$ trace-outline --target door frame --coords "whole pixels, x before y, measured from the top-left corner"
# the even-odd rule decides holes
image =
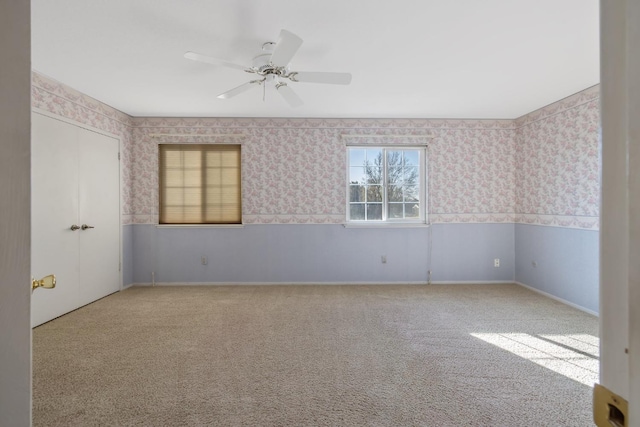
[[[30,172],[31,66],[30,60],[31,44],[31,3],[27,1],[0,2],[0,51],[7,65],[0,67],[0,105],[3,113],[0,117],[0,137],[3,153],[0,157],[0,194],[10,202],[0,204],[0,210],[3,220],[0,225],[0,424],[21,427],[31,425],[31,338],[30,315]]]
[[[118,257],[119,261],[119,291],[123,290],[123,233],[122,217],[123,195],[122,186],[123,182],[122,175],[122,163],[121,159],[122,147],[122,141],[119,136],[83,123],[57,115],[41,108],[32,107],[31,112],[33,114],[38,114],[93,132],[116,140],[118,145],[119,160],[118,165],[118,210],[119,214],[118,218],[119,234],[119,243],[118,245],[119,253]]]

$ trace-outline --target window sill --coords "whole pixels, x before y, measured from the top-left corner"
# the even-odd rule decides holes
[[[155,224],[156,228],[244,228],[244,224]]]
[[[348,222],[342,224],[346,228],[427,228],[431,225],[428,223],[404,223],[382,222],[371,223],[367,222]]]

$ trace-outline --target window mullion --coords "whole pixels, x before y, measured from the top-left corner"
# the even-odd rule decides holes
[[[200,222],[205,224],[206,220],[206,209],[207,204],[206,193],[206,185],[207,161],[207,150],[203,149],[201,152],[201,180],[200,184],[201,198],[201,215]]]
[[[365,165],[364,186],[364,198],[363,202],[364,206],[364,220],[367,221],[368,219],[368,202],[367,195],[368,187],[370,183],[370,180],[367,172],[368,164],[368,156],[365,152]]]
[[[420,219],[424,221],[426,220],[426,211],[428,204],[426,189],[428,188],[427,180],[428,178],[426,172],[426,149],[419,151],[419,174],[420,178],[419,183],[419,200],[420,202],[419,207]]]
[[[383,166],[382,189],[382,220],[386,222],[388,217],[387,212],[387,172],[388,174],[387,167],[387,151],[386,147],[383,151]]]
[[[364,220],[367,221],[368,219],[368,211],[367,194],[368,186],[370,183],[369,178],[367,173],[368,157],[365,151],[365,158],[364,156],[365,161],[364,180],[364,197],[363,201],[364,209]]]

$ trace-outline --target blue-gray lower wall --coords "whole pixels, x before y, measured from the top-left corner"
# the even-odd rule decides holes
[[[242,228],[159,228],[154,225],[128,225],[123,227],[123,284],[150,283],[154,272],[156,282],[195,283],[262,283],[427,282],[429,268],[432,282],[503,281],[516,281],[594,312],[598,311],[599,248],[597,231],[518,224],[435,224],[428,228],[345,228],[340,225],[247,225]],[[494,268],[494,258],[500,258],[500,268]],[[203,256],[207,258],[207,266],[200,263]],[[383,255],[388,259],[386,265],[380,261]]]
[[[599,235],[597,231],[532,225],[515,224],[515,257],[516,261],[515,274],[516,281],[584,308],[597,313],[599,304]]]
[[[432,282],[503,281],[514,281],[514,223],[507,224],[433,224],[432,229]],[[494,267],[494,262],[497,257],[500,267]]]
[[[436,224],[429,228],[346,228],[341,225],[247,225],[241,228],[168,228],[151,225],[138,225],[128,226],[132,235],[132,283],[150,283],[154,272],[155,282],[186,283],[329,283],[361,282],[400,283],[427,282],[428,270],[432,270],[432,281],[508,281],[514,279],[514,224]],[[501,268],[492,267],[494,258],[501,258]],[[201,257],[207,257],[207,265],[202,265]],[[429,257],[430,237],[432,252],[431,261]],[[381,263],[381,256],[386,256],[387,263]]]
[[[122,283],[125,288],[133,283],[134,283],[133,276],[133,225],[124,225],[122,228]]]
[[[241,228],[170,228],[136,225],[134,229],[134,282],[147,283],[151,281],[151,272],[155,272],[155,282],[272,283],[307,282],[422,282],[427,280],[427,242],[428,229],[367,229],[345,228],[340,225],[247,225]],[[207,265],[202,265],[201,257],[207,257]],[[382,255],[387,257],[387,263],[380,262]]]

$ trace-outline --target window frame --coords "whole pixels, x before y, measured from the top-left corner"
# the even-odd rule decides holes
[[[163,142],[157,144],[158,162],[157,174],[158,206],[158,226],[163,227],[243,227],[243,181],[242,177],[243,173],[242,148],[242,143],[227,142],[221,143],[185,143]],[[238,222],[200,222],[162,222],[163,200],[163,191],[162,187],[163,183],[162,174],[163,176],[161,146],[178,146],[201,147],[200,152],[215,151],[215,147],[226,146],[232,146],[237,147],[239,156],[239,178],[238,182],[239,198],[238,206],[239,212],[239,218]],[[205,182],[202,188],[206,194],[207,186]],[[207,175],[202,171],[203,179]]]
[[[346,186],[346,211],[345,215],[346,219],[345,225],[368,226],[418,226],[427,224],[428,208],[428,194],[427,145],[394,145],[384,144],[380,145],[368,144],[350,144],[346,146],[346,174],[345,178]],[[351,149],[378,149],[382,150],[384,160],[383,165],[382,188],[382,220],[355,220],[350,217],[351,211],[350,207],[353,203],[350,201],[351,189],[350,177],[351,159]],[[400,151],[408,150],[417,151],[419,156],[418,162],[419,176],[418,183],[419,187],[418,191],[419,197],[419,214],[417,218],[389,218],[388,184],[387,179],[389,166],[387,160],[387,151]]]

